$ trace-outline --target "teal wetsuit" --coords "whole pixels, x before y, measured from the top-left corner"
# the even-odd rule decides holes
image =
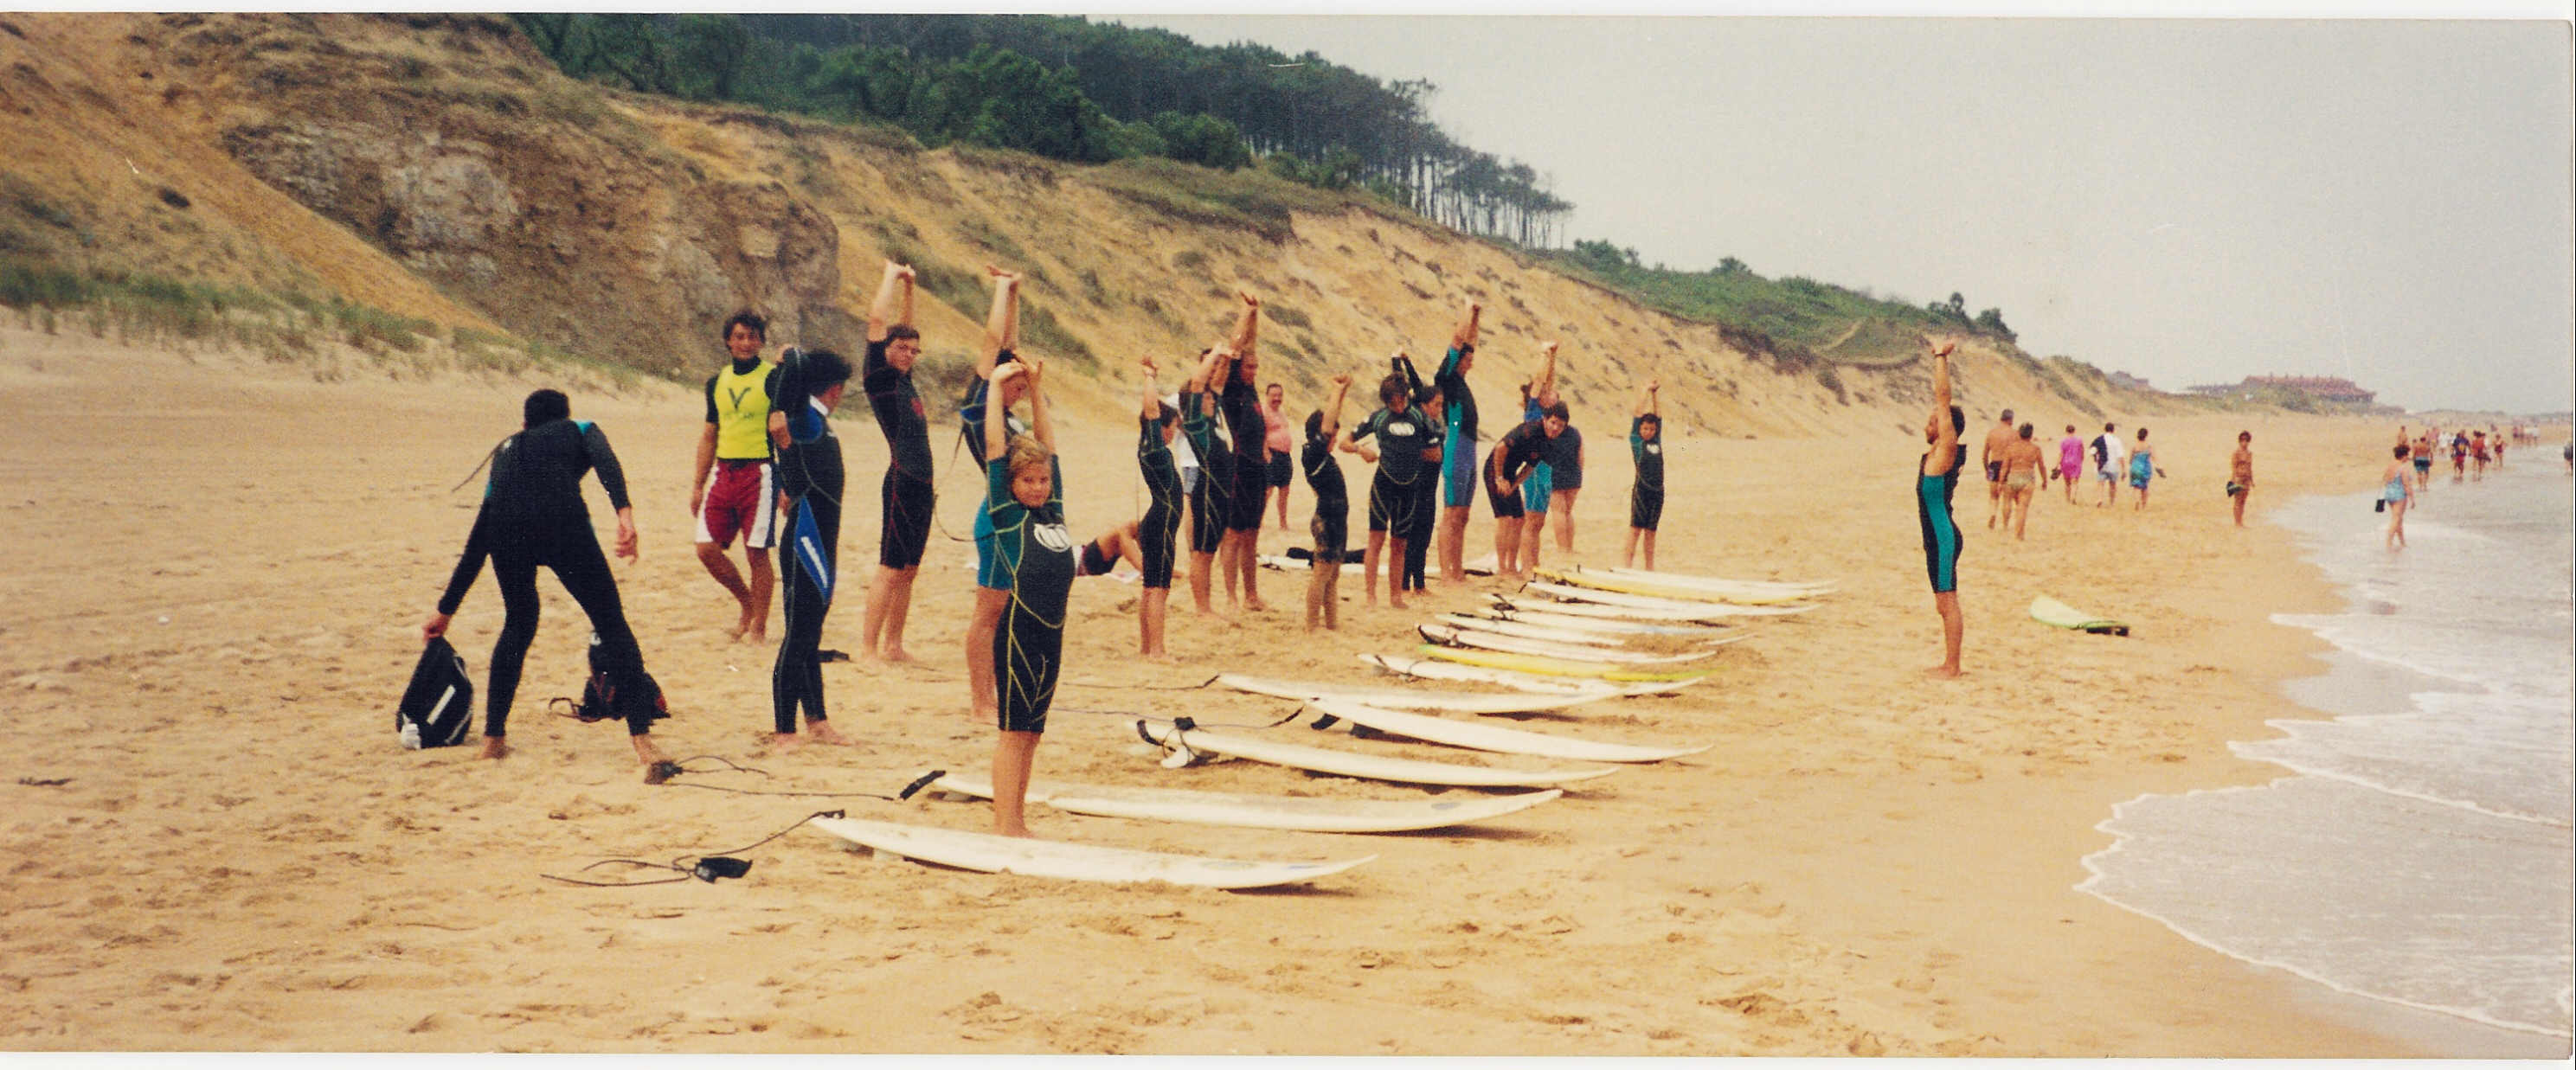
[[[1949,471],[1940,476],[1924,475],[1919,463],[1916,494],[1928,575],[1935,594],[1956,591],[1956,565],[1964,541],[1952,517],[1952,500],[1967,449],[1961,445]]]

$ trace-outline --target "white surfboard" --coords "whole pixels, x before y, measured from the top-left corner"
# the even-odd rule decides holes
[[[1697,677],[1671,681],[1610,681],[1547,676],[1405,655],[1361,654],[1362,661],[1390,672],[1419,679],[1490,683],[1541,694],[1559,694],[1607,687],[1623,697],[1674,692],[1697,682]]]
[[[1458,614],[1442,614],[1436,617],[1436,622],[1453,627],[1530,639],[1604,647],[1625,646],[1625,638],[1597,632]]]
[[[1366,703],[1381,708],[1479,713],[1541,712],[1564,709],[1621,695],[1619,691],[1609,686],[1562,688],[1563,693],[1542,695],[1524,692],[1504,694],[1468,693],[1365,687],[1221,674],[1215,682],[1239,691],[1301,701],[1320,698],[1334,698]]]
[[[1375,729],[1434,743],[1486,751],[1573,760],[1626,763],[1655,762],[1705,751],[1713,744],[1690,747],[1650,747],[1598,742],[1414,713],[1386,710],[1346,701],[1321,699],[1308,703],[1313,711]]]
[[[1570,566],[1562,568],[1540,568],[1533,570],[1534,577],[1589,589],[1687,601],[1712,601],[1735,605],[1779,605],[1797,602],[1808,597],[1806,593],[1754,593],[1712,590],[1706,587],[1671,583]]]
[[[1679,587],[1725,593],[1760,595],[1785,595],[1795,597],[1815,597],[1834,592],[1838,586],[1830,582],[1763,581],[1704,576],[1692,574],[1613,567],[1571,566],[1569,572],[1593,572]]]
[[[1265,887],[1303,882],[1337,873],[1376,859],[1375,855],[1330,862],[1283,862],[1160,853],[849,818],[815,818],[810,824],[826,833],[887,854],[964,869],[1073,880],[1112,882],[1162,881],[1175,884],[1226,889]]]
[[[1705,637],[1728,634],[1714,630],[1733,626],[1721,624],[1697,624],[1663,625],[1605,617],[1587,617],[1522,607],[1514,608],[1498,604],[1484,607],[1479,611],[1487,619],[1533,623],[1562,629],[1616,636],[1675,637]]]
[[[1629,682],[1661,682],[1702,678],[1710,673],[1668,669],[1663,667],[1589,661],[1483,648],[1448,646],[1426,642],[1416,648],[1416,653],[1428,657],[1488,668],[1505,669],[1542,675],[1606,679]]]
[[[1669,619],[1714,619],[1732,616],[1776,616],[1808,612],[1814,605],[1782,606],[1752,606],[1639,595],[1539,581],[1525,585],[1525,590],[1572,602],[1603,605],[1675,615]]]
[[[1349,752],[1197,730],[1180,733],[1170,725],[1139,721],[1140,729],[1151,741],[1168,746],[1179,744],[1199,753],[1217,754],[1325,773],[1402,783],[1482,787],[1545,786],[1595,778],[1615,772],[1615,768],[1528,770],[1480,767]]]
[[[1257,555],[1256,560],[1260,566],[1277,570],[1307,572],[1312,570],[1311,562],[1307,559],[1278,555]],[[1341,567],[1345,576],[1365,574],[1365,565],[1360,562],[1344,562]]]
[[[1440,624],[1417,625],[1418,632],[1428,641],[1455,646],[1466,646],[1514,654],[1522,654],[1580,662],[1620,665],[1667,664],[1700,660],[1710,656],[1709,651],[1667,655],[1516,637]]]
[[[1726,618],[1739,615],[1737,610],[1756,607],[1709,606],[1699,609],[1665,610],[1575,601],[1562,601],[1531,594],[1505,594],[1488,592],[1488,598],[1492,604],[1506,609],[1521,610],[1539,607],[1548,612],[1590,618],[1718,625]]]
[[[1320,832],[1353,833],[1411,831],[1460,825],[1518,812],[1558,798],[1564,793],[1556,789],[1505,795],[1459,795],[1393,800],[1248,795],[1153,787],[1057,784],[1041,781],[1030,784],[1026,798],[1066,812],[1140,820]],[[930,790],[991,799],[991,784],[983,777],[951,773],[931,783]]]

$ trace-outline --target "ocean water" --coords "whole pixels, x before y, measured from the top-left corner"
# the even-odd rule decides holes
[[[2576,1010],[2575,958],[2576,819],[2576,621],[2571,621],[2571,485],[2555,453],[2538,451],[2480,483],[2450,484],[2443,472],[2406,518],[2410,548],[2393,554],[2381,546],[2386,517],[2371,511],[2369,495],[2305,497],[2274,512],[2347,599],[2340,613],[2275,616],[2274,621],[2312,630],[2342,652],[2326,676],[2299,682],[2290,693],[2319,718],[2270,722],[2278,737],[2230,744],[2238,755],[2279,765],[2286,775],[2266,785],[2136,798],[2100,826],[2118,840],[2084,862],[2094,875],[2078,888],[2156,919],[2210,948],[2354,993],[2530,1033],[2569,1037]]]

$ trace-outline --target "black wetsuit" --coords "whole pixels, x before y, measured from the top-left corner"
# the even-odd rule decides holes
[[[886,359],[887,341],[868,342],[862,368],[862,384],[873,414],[887,442],[891,460],[881,485],[881,514],[880,565],[896,569],[916,568],[921,562],[933,520],[934,480],[925,409],[910,373],[898,370]]]
[[[1010,598],[992,638],[999,726],[1002,731],[1043,732],[1058,677],[1067,595],[1077,569],[1073,541],[1063,522],[1061,479],[1055,482],[1048,502],[1034,509],[1020,503],[1012,493],[1008,459],[988,463],[987,513],[991,517],[996,564]]]
[[[1642,430],[1649,417],[1640,416],[1633,419],[1630,441],[1636,473],[1631,496],[1631,527],[1649,531],[1657,530],[1664,502],[1664,477],[1660,420],[1656,439],[1650,440],[1643,437]]]
[[[1231,442],[1233,481],[1225,527],[1228,531],[1258,531],[1267,490],[1267,424],[1255,386],[1243,380],[1239,367],[1231,368],[1219,399]]]
[[[590,423],[558,418],[505,439],[493,456],[485,497],[463,553],[437,606],[439,613],[453,614],[489,559],[505,605],[505,621],[494,647],[487,691],[486,736],[503,737],[527,650],[537,631],[540,610],[534,575],[539,566],[550,568],[593,623],[601,666],[617,689],[647,693],[640,650],[625,618],[612,573],[592,528],[579,485],[584,472],[595,471],[614,508],[630,507],[622,470],[603,433]],[[652,712],[641,708],[629,711],[629,734],[647,734]]]
[[[781,492],[789,498],[781,568],[784,632],[772,673],[774,728],[778,733],[795,733],[800,704],[808,721],[827,720],[818,651],[821,628],[829,610],[837,574],[837,547],[845,479],[841,446],[813,395],[831,385],[813,383],[802,355],[786,357],[771,380],[777,385],[774,411],[786,413],[791,444],[779,452],[776,466]]]
[[[1344,477],[1337,461],[1332,455],[1332,444],[1329,438],[1310,437],[1301,449],[1300,460],[1306,479],[1317,500],[1310,528],[1314,541],[1315,562],[1318,566],[1338,563],[1344,559],[1348,543],[1348,498]]]
[[[1168,590],[1172,585],[1183,493],[1173,454],[1163,436],[1160,419],[1140,416],[1140,434],[1137,450],[1139,469],[1151,500],[1137,527],[1144,587]]]
[[[1427,440],[1425,420],[1409,408],[1401,413],[1381,407],[1354,429],[1350,436],[1355,443],[1374,434],[1378,439],[1379,464],[1369,494],[1368,527],[1371,532],[1390,532],[1397,538],[1409,538],[1418,499],[1416,482],[1425,476],[1421,452]]]
[[[1181,398],[1182,428],[1202,466],[1202,477],[1190,496],[1190,540],[1193,553],[1213,554],[1229,526],[1233,508],[1236,476],[1234,454],[1217,443],[1213,421],[1206,411],[1206,394],[1185,392]]]
[[[1531,420],[1517,425],[1496,443],[1488,464],[1500,473],[1480,472],[1493,514],[1499,520],[1516,520],[1526,515],[1520,488],[1513,486],[1546,458],[1549,439],[1540,420]],[[1497,478],[1511,490],[1497,491],[1494,485]]]
[[[1552,441],[1547,459],[1552,471],[1552,492],[1580,490],[1583,484],[1582,437],[1580,430],[1570,424]]]

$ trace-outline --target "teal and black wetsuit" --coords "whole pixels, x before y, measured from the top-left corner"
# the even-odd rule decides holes
[[[1954,592],[1957,584],[1956,565],[1964,541],[1953,519],[1952,500],[1967,450],[1965,446],[1957,446],[1953,466],[1941,476],[1922,475],[1923,464],[1919,463],[1915,489],[1927,568],[1932,588],[1936,594]]]
[[[1638,416],[1632,419],[1632,430],[1629,438],[1636,471],[1631,498],[1631,527],[1648,531],[1656,531],[1664,503],[1664,475],[1660,419],[1657,438],[1648,441],[1641,432],[1648,416]]]
[[[1213,419],[1207,411],[1208,394],[1185,392],[1181,395],[1182,430],[1204,470],[1196,488],[1189,493],[1191,550],[1197,554],[1215,553],[1227,529],[1236,488],[1235,455],[1217,441]]]
[[[820,632],[831,603],[837,569],[837,543],[845,480],[844,461],[839,439],[829,431],[827,411],[813,395],[831,384],[813,383],[803,355],[790,352],[770,379],[776,386],[775,411],[786,413],[791,444],[779,452],[775,463],[780,491],[790,499],[781,567],[783,635],[772,671],[774,731],[794,733],[800,704],[808,721],[827,720],[819,658]]]
[[[1011,599],[992,637],[1000,730],[1018,732],[1043,732],[1058,677],[1067,595],[1076,571],[1074,544],[1063,520],[1061,480],[1057,481],[1046,504],[1033,510],[1013,496],[1007,457],[988,462],[987,513],[991,520],[995,562]]]
[[[540,614],[534,574],[539,566],[550,568],[593,623],[603,669],[617,688],[648,694],[639,647],[624,616],[612,572],[592,528],[579,486],[585,472],[595,471],[614,508],[625,509],[630,504],[621,466],[602,432],[590,423],[558,418],[505,439],[493,456],[487,489],[462,556],[437,607],[441,614],[453,614],[489,558],[505,605],[505,621],[494,647],[487,691],[486,736],[503,737],[527,650],[535,635]],[[629,712],[629,734],[646,734],[652,713],[640,707]]]
[[[960,412],[965,446],[979,468],[986,463],[985,420],[988,405],[990,385],[989,380],[978,378],[971,381],[961,402]],[[990,517],[986,511],[978,511],[972,526],[972,536],[977,553],[979,586],[998,589],[1003,586],[994,566]],[[1028,430],[1019,420],[1005,412],[1005,443]],[[1014,351],[1004,350],[997,355],[995,368],[1016,361]]]

